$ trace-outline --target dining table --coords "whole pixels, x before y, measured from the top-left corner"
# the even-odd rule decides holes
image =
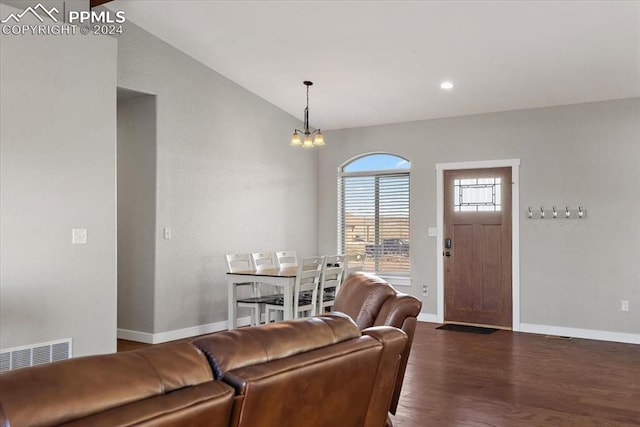
[[[239,284],[250,282],[257,282],[261,284],[265,284],[272,285],[278,288],[282,288],[282,292],[284,296],[284,320],[288,320],[293,318],[293,300],[294,290],[298,267],[287,267],[283,268],[263,268],[259,269],[230,272],[227,273],[228,281],[228,329],[235,329],[237,326],[237,290]]]

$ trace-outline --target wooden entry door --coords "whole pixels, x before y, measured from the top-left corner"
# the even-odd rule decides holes
[[[512,269],[511,168],[497,168],[444,171],[444,230],[443,255],[444,259],[445,307],[444,316],[445,322],[453,322],[496,326],[508,328],[512,327]]]

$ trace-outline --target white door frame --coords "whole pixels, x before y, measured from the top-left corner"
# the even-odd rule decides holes
[[[520,217],[519,206],[519,173],[520,159],[505,159],[501,160],[473,161],[468,162],[436,163],[436,203],[437,247],[436,251],[437,261],[437,323],[444,323],[444,264],[443,255],[444,215],[444,170],[482,169],[487,168],[511,167],[512,177],[512,295],[512,331],[520,331],[520,302],[519,259],[519,221]]]

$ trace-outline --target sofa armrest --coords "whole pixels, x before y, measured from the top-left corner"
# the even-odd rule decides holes
[[[399,368],[401,364],[402,355],[407,345],[408,337],[403,331],[397,328],[388,326],[377,326],[368,328],[362,331],[363,335],[372,337],[383,344],[383,351],[381,355],[376,376],[376,386],[373,390],[369,405],[365,426],[384,426],[387,419],[387,414],[394,395],[396,379]]]
[[[418,316],[423,302],[411,295],[398,292],[383,279],[373,274],[358,272],[350,274],[340,288],[334,306],[334,310],[345,313],[352,317],[361,330],[373,326],[393,326],[401,329],[406,333],[408,338],[402,357],[398,371],[394,395],[389,408],[391,413],[395,415],[413,339]]]
[[[407,335],[408,339],[402,357],[398,372],[394,394],[389,410],[392,414],[396,413],[406,369],[414,336],[418,317],[423,303],[414,296],[402,293],[398,293],[393,297],[387,299],[381,308],[375,323],[377,325],[387,325],[396,327],[402,329]]]

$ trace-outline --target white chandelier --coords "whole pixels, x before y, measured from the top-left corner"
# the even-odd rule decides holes
[[[307,103],[304,112],[304,130],[295,129],[291,139],[290,145],[295,147],[310,148],[325,146],[324,138],[319,128],[313,131],[310,131],[308,118],[309,112],[309,87],[314,83],[310,81],[304,81],[303,83],[306,87]]]

